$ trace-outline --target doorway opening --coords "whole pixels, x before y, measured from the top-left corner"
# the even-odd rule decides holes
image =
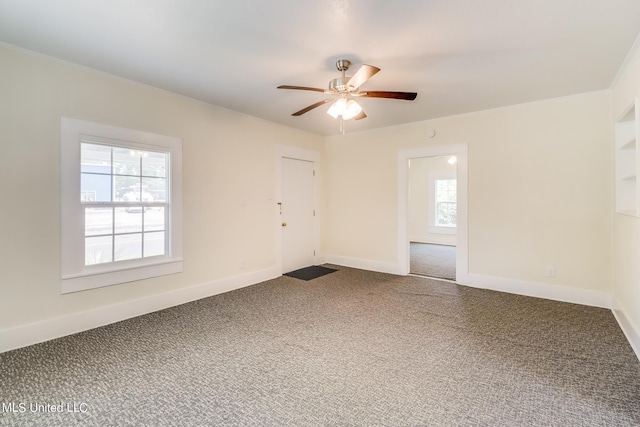
[[[398,273],[403,275],[412,274],[464,283],[468,274],[467,191],[467,144],[452,144],[451,145],[433,146],[401,151],[398,156]]]
[[[413,158],[408,160],[409,177],[408,202],[408,225],[410,260],[409,273],[412,274],[455,281],[456,277],[457,215],[457,156],[453,155]]]

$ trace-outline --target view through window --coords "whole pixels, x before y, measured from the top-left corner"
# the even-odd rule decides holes
[[[81,187],[80,196],[84,211],[85,226],[84,231],[85,255],[85,266],[163,255],[167,254],[169,185],[168,180],[169,153],[133,149],[88,142],[81,142]]]
[[[435,179],[436,209],[436,226],[455,227],[457,218],[457,184],[456,179]]]

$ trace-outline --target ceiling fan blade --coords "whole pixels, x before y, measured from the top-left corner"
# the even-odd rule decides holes
[[[418,94],[414,92],[405,92],[383,91],[366,91],[359,95],[364,97],[379,98],[401,99],[404,100],[415,100]]]
[[[364,64],[358,70],[350,79],[347,84],[347,86],[352,86],[355,90],[358,88],[374,75],[381,69],[370,65]]]
[[[280,89],[284,89],[303,90],[320,92],[324,93],[325,91],[324,89],[309,87],[301,86],[281,85],[276,88]]]
[[[363,109],[358,115],[354,117],[354,120],[359,120],[363,119],[367,117],[367,116]]]
[[[323,100],[309,106],[292,114],[292,116],[299,116],[326,103],[331,101],[333,99],[329,98],[324,100]]]

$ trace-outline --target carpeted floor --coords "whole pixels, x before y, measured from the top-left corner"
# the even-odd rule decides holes
[[[42,344],[0,354],[1,426],[14,426],[484,426],[640,426],[640,365],[609,310],[499,293],[414,277],[403,277],[338,267],[339,271],[307,282],[285,277]],[[30,412],[29,404],[73,404],[86,412]],[[25,403],[25,413],[7,411],[10,403]]]
[[[410,244],[410,273],[429,277],[440,278],[451,280],[455,280],[456,276],[456,246],[450,246],[412,242]]]

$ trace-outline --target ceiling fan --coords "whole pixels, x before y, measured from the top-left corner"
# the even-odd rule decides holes
[[[397,99],[413,101],[417,96],[416,92],[376,91],[361,91],[360,87],[372,77],[381,69],[367,64],[361,66],[352,77],[347,77],[346,72],[349,68],[351,64],[350,60],[342,59],[336,62],[336,68],[342,72],[342,76],[334,79],[329,82],[328,89],[300,86],[284,85],[278,86],[278,89],[287,89],[321,92],[332,96],[308,106],[292,114],[292,116],[300,116],[305,113],[329,102],[334,101],[327,113],[335,118],[339,118],[340,122],[340,130],[344,134],[344,128],[343,121],[353,119],[358,120],[368,117],[362,108],[353,98],[361,97]]]

